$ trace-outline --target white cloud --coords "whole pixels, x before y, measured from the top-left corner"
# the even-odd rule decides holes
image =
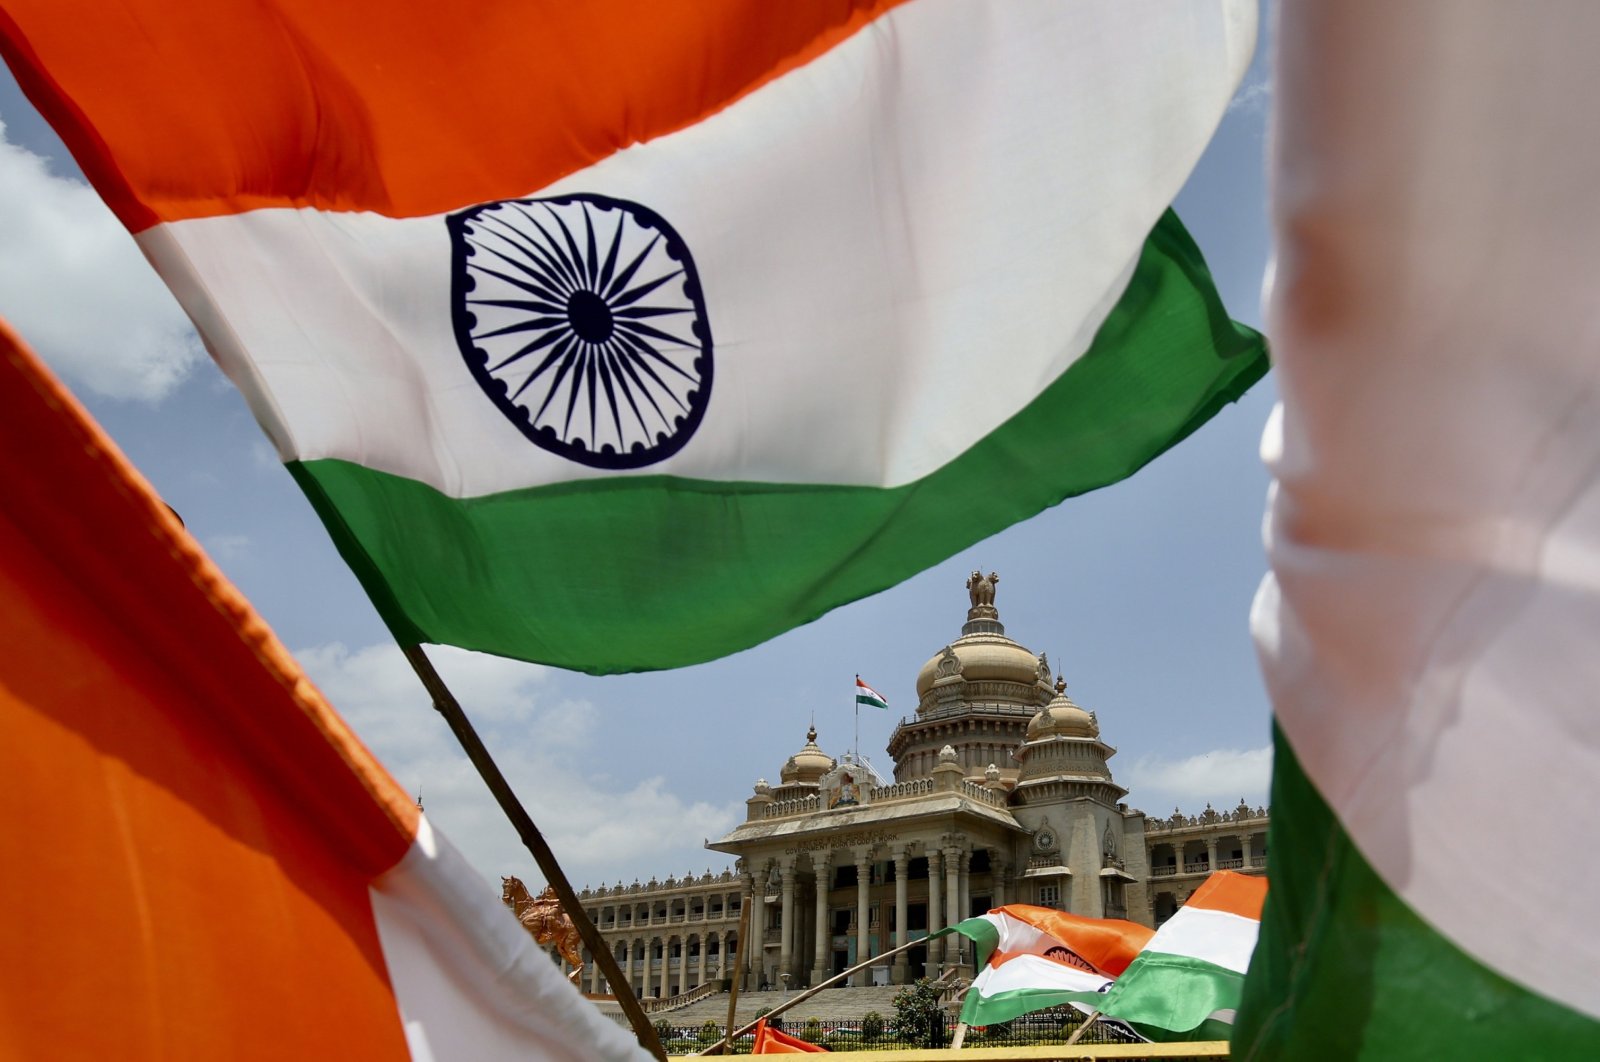
[[[52,175],[45,159],[7,141],[0,123],[0,242],[0,313],[70,383],[108,397],[156,402],[173,390],[205,355],[186,317],[116,218],[84,182]]]
[[[1273,92],[1270,78],[1262,79],[1242,86],[1230,102],[1227,109],[1231,113],[1239,112],[1254,115],[1264,114],[1272,101]]]
[[[252,544],[249,536],[241,534],[219,534],[207,537],[204,541],[205,548],[213,557],[224,561],[237,559],[246,555],[250,550]]]
[[[1169,807],[1177,807],[1189,814],[1197,813],[1207,801],[1220,810],[1231,810],[1237,800],[1243,799],[1253,806],[1266,803],[1272,767],[1272,751],[1270,745],[1254,749],[1219,749],[1176,760],[1146,755],[1133,764],[1126,782],[1143,809],[1154,814],[1165,814]]]
[[[590,702],[564,698],[557,687],[559,674],[546,668],[445,647],[427,650],[576,887],[629,880],[640,874],[684,873],[727,864],[725,858],[704,851],[702,841],[730,830],[742,808],[683,802],[660,776],[618,777],[629,765],[614,763],[605,744],[602,711]],[[381,644],[352,651],[336,643],[295,652],[302,666],[399,781],[413,792],[420,788],[428,814],[486,878],[515,873],[533,886],[541,875],[420,686],[398,646]]]

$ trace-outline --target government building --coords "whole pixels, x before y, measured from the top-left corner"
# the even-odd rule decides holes
[[[743,823],[707,847],[736,858],[732,872],[581,890],[580,900],[639,997],[675,998],[738,975],[744,989],[814,985],[866,957],[926,938],[930,931],[1007,903],[1037,904],[1088,916],[1125,918],[1154,927],[1170,916],[1214,868],[1265,872],[1267,810],[1247,806],[1157,819],[1129,806],[1108,765],[1116,750],[1103,739],[1098,716],[1074,703],[1046,660],[1007,636],[994,603],[997,576],[973,574],[967,585],[970,605],[958,637],[933,655],[917,675],[915,716],[901,721],[887,745],[894,776],[885,778],[863,757],[830,758],[818,745],[814,728],[772,781],[756,780]],[[970,941],[953,934],[854,975],[855,984],[900,984],[970,959]],[[740,914],[751,906],[751,939],[735,972]],[[606,992],[596,963],[588,962],[583,988]]]

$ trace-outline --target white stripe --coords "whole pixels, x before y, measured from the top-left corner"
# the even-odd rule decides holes
[[[985,967],[974,980],[972,987],[986,1000],[1001,993],[1032,989],[1071,991],[1099,991],[1113,982],[1102,975],[1077,969],[1039,956],[1025,955],[1010,960],[997,967]]]
[[[682,452],[644,471],[720,480],[899,486],[939,468],[999,426],[1080,356],[1125,286],[1146,235],[1198,159],[1253,51],[1256,5],[1248,0],[1078,0],[967,4],[923,0],[896,9],[821,57],[694,126],[615,155],[538,193],[587,192],[634,200],[660,213],[684,238],[700,270],[715,346],[715,378],[705,423]],[[287,459],[337,457],[426,482],[456,497],[608,474],[541,451],[499,414],[464,368],[450,325],[447,235],[441,220],[275,209],[161,225],[139,238]],[[840,394],[873,416],[839,416]]]
[[[379,938],[413,1059],[541,1059],[581,1061],[650,1059],[621,1027],[604,1017],[569,984],[527,933],[494,898],[493,891],[444,837],[422,818],[414,845],[399,864],[374,882],[369,891]]]
[[[1600,142],[1572,131],[1592,127],[1600,73],[1591,53],[1600,32],[1600,4],[1545,4],[1535,19],[1517,6],[1418,1],[1401,5],[1285,4],[1282,26],[1274,208],[1280,255],[1269,320],[1282,407],[1262,445],[1276,480],[1267,529],[1274,578],[1262,587],[1253,623],[1278,721],[1307,774],[1376,873],[1430,925],[1498,973],[1591,1016],[1600,1017],[1600,945],[1591,902],[1600,861],[1588,815],[1600,802],[1600,655],[1593,647],[1600,620],[1600,330],[1595,291],[1600,269]]]
[[[1223,911],[1183,907],[1158,930],[1142,950],[1198,959],[1241,974],[1246,972],[1259,935],[1260,922]]]

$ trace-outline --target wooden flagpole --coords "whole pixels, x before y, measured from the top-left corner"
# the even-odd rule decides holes
[[[460,705],[419,645],[402,645],[402,649],[439,711],[555,892],[627,1016],[641,1046],[659,1060],[665,1062],[666,1056],[654,1029],[604,941],[584,911],[550,848],[496,765]]]
[[[753,904],[748,902],[742,904],[734,963],[733,975],[730,980],[728,1013],[725,1030],[732,1030],[735,1019],[740,980],[743,972],[750,921],[750,909]],[[731,1044],[732,1037],[730,1034],[717,1044],[701,1053],[707,1055],[720,1054],[726,1046]]]
[[[1076,1044],[1094,1022],[1101,1016],[1101,1012],[1097,1009],[1086,1018],[1068,1039],[1065,1046],[1070,1046]]]

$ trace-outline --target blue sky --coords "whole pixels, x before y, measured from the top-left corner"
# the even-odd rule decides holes
[[[1134,805],[1156,814],[1266,798],[1269,710],[1247,629],[1250,601],[1266,569],[1259,530],[1268,480],[1256,450],[1274,395],[1272,378],[1126,483],[1078,498],[966,550],[906,583],[732,658],[674,672],[599,679],[441,648],[434,656],[577,885],[721,868],[728,860],[701,847],[741,819],[751,784],[799,748],[813,716],[824,748],[838,754],[853,743],[852,681],[857,672],[890,699],[890,710],[860,716],[860,749],[888,773],[884,747],[895,723],[915,707],[914,678],[922,663],[958,634],[967,603],[963,580],[975,567],[1002,574],[997,603],[1011,636],[1035,651],[1047,651],[1079,704],[1097,711],[1106,739],[1121,750],[1111,765]],[[422,792],[430,815],[485,873],[540,877],[417,685],[381,623],[229,382],[210,363],[183,315],[10,78],[0,74],[0,312],[51,362],[404,784]],[[1234,317],[1259,326],[1260,289],[1269,249],[1263,150],[1269,97],[1263,46],[1214,140],[1177,202]]]

